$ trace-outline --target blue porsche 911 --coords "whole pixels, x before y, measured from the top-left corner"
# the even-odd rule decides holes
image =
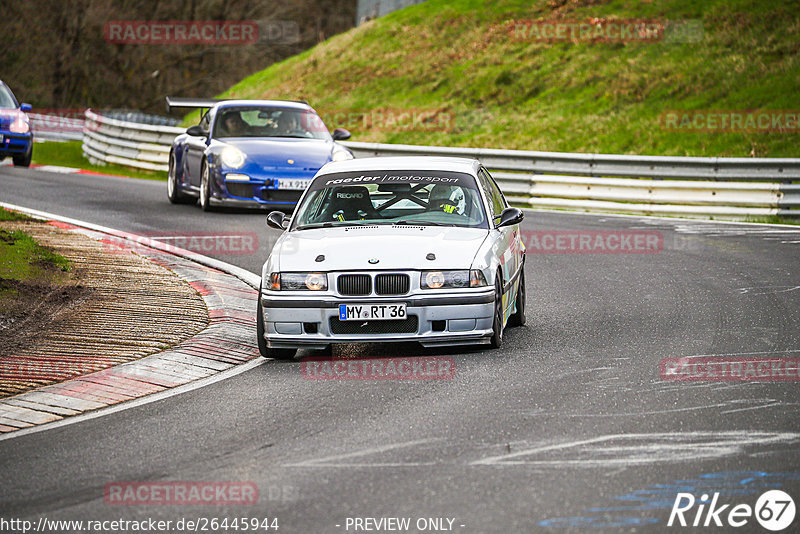
[[[28,167],[31,162],[33,146],[33,137],[28,116],[25,112],[32,109],[30,104],[25,103],[19,104],[13,93],[4,83],[0,80],[0,161],[11,155],[15,166]]]
[[[169,156],[168,197],[171,203],[193,203],[198,201],[201,208],[206,211],[219,207],[255,207],[291,211],[317,171],[327,162],[352,159],[352,151],[335,141],[348,139],[351,135],[347,130],[337,129],[330,133],[317,113],[306,103],[285,101],[193,99],[167,97],[167,108],[202,108],[199,124],[190,127],[173,141]]]

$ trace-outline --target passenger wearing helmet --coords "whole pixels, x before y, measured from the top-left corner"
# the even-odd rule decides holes
[[[458,187],[441,184],[436,184],[431,189],[429,196],[428,207],[428,211],[442,211],[446,213],[457,214],[461,214],[462,210],[459,207],[459,196],[464,196]]]

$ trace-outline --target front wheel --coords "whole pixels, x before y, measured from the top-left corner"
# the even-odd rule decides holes
[[[290,360],[294,358],[296,353],[296,349],[291,349],[269,348],[264,337],[264,333],[265,329],[264,324],[263,312],[261,304],[261,291],[259,291],[257,310],[257,338],[259,351],[262,357],[267,358],[272,358],[280,360]]]
[[[201,180],[199,199],[199,203],[202,210],[208,212],[213,210],[210,204],[210,199],[211,195],[210,190],[210,173],[209,168],[206,162],[204,162],[202,167]]]
[[[24,154],[13,156],[13,162],[14,166],[29,167],[32,159],[33,145],[32,139],[27,151]]]
[[[503,342],[504,314],[502,302],[503,290],[502,277],[499,271],[496,275],[495,290],[496,295],[493,326],[493,333],[490,339],[490,346],[495,349],[501,347]]]
[[[515,311],[509,318],[509,323],[513,326],[524,326],[526,322],[525,312],[526,298],[524,264],[522,265],[518,285],[518,289],[515,301]]]
[[[196,201],[195,199],[186,195],[186,194],[180,191],[177,184],[177,171],[174,153],[171,152],[169,156],[168,185],[168,198],[171,204],[183,204]]]

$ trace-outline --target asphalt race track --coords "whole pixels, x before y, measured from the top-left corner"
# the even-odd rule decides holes
[[[724,503],[754,503],[759,493],[777,487],[800,498],[800,382],[668,382],[660,378],[661,359],[696,356],[800,357],[800,229],[562,213],[526,212],[523,231],[660,231],[664,249],[647,254],[527,254],[528,325],[507,330],[502,350],[437,350],[379,345],[344,349],[360,355],[447,355],[456,361],[456,376],[451,380],[385,381],[313,381],[302,378],[299,363],[268,361],[243,374],[193,391],[95,419],[0,442],[0,508],[4,517],[87,520],[276,517],[282,533],[345,533],[347,517],[450,518],[453,532],[618,531],[663,532],[677,491],[700,493],[725,492]],[[266,228],[264,213],[204,213],[195,207],[169,205],[164,182],[50,173],[1,167],[0,200],[151,237],[210,232],[257,233],[259,249],[252,254],[206,253],[258,273],[277,233]],[[258,503],[250,506],[118,506],[104,502],[105,484],[120,481],[251,481],[259,487]],[[751,517],[747,532],[765,532]]]

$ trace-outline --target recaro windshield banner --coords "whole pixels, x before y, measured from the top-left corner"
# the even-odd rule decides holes
[[[473,189],[477,188],[474,178],[470,175],[456,172],[440,171],[418,171],[411,171],[358,172],[338,173],[321,176],[314,180],[309,190],[317,190],[332,187],[349,185],[392,184],[440,184],[463,187]]]

